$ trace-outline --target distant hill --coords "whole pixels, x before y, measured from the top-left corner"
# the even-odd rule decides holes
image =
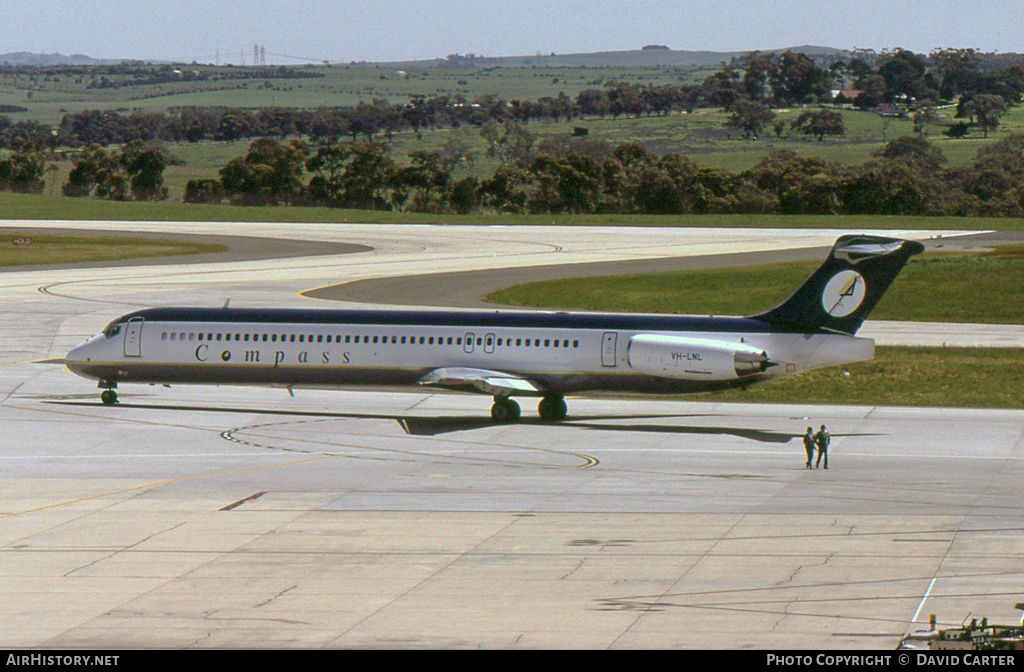
[[[743,57],[752,52],[746,51],[725,52],[674,50],[665,47],[652,45],[636,50],[565,54],[538,54],[531,56],[513,56],[491,57],[473,54],[452,54],[444,58],[414,61],[378,62],[350,62],[352,66],[397,68],[451,67],[460,68],[518,68],[541,67],[636,67],[675,66],[712,67]],[[781,49],[765,50],[771,52],[795,51],[814,57],[836,58],[840,56],[848,57],[850,52],[828,47],[816,46],[801,46]]]
[[[80,54],[74,54],[69,56],[57,53],[48,54],[24,52],[12,52],[0,54],[0,65],[15,66],[42,66],[69,65],[101,65],[121,62],[117,60],[108,60],[96,59]]]
[[[491,57],[474,54],[451,54],[444,58],[412,61],[390,61],[382,62],[352,61],[349,65],[360,67],[380,67],[392,69],[419,68],[512,68],[553,67],[570,68],[679,66],[684,67],[714,67],[742,58],[752,52],[748,51],[725,52],[674,50],[662,45],[649,45],[641,49],[632,50],[566,54],[544,54]],[[0,55],[0,66],[24,66],[45,67],[67,65],[83,66],[112,64],[126,62],[126,59],[97,59],[81,54],[66,55],[58,53],[9,52]],[[803,53],[816,59],[832,60],[850,58],[851,52],[822,46],[801,46],[765,51],[772,52],[794,51]]]

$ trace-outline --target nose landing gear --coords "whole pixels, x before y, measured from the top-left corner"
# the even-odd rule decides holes
[[[101,402],[105,405],[112,405],[118,403],[118,396],[116,390],[117,383],[113,382],[101,381],[97,387],[105,388],[101,395]]]

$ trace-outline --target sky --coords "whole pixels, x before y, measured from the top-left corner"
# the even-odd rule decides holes
[[[679,50],[744,51],[811,45],[840,48],[909,49],[920,54],[947,47],[1024,53],[1024,3],[1019,0],[693,0],[173,0],[48,0],[34,4],[19,0],[0,0],[0,14],[7,18],[0,27],[0,53],[15,52],[82,54],[95,58],[216,63],[252,64],[254,44],[263,47],[267,63],[298,64],[306,62],[393,61],[441,58],[452,53],[502,56],[628,50],[655,43]]]

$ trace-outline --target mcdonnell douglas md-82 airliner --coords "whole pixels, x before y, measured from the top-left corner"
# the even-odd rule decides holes
[[[593,391],[670,394],[723,390],[791,376],[808,370],[874,358],[874,341],[853,336],[909,258],[925,250],[922,243],[868,235],[840,236],[827,259],[789,299],[773,309],[746,317],[698,317],[665,315],[503,311],[348,310],[155,307],[124,315],[66,355],[66,366],[76,374],[99,381],[104,404],[117,403],[117,388],[121,383],[258,385],[287,388],[346,388],[357,386],[425,386],[493,395],[492,416],[497,422],[515,422],[521,407],[511,397],[541,397],[538,412],[544,420],[557,421],[567,417],[565,394]]]

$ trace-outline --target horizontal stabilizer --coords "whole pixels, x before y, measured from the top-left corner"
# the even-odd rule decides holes
[[[543,388],[526,378],[503,372],[470,368],[441,368],[433,370],[418,381],[419,385],[434,385],[447,388],[465,390],[472,390],[495,396],[509,396],[515,394],[523,394],[530,395],[543,393]]]

